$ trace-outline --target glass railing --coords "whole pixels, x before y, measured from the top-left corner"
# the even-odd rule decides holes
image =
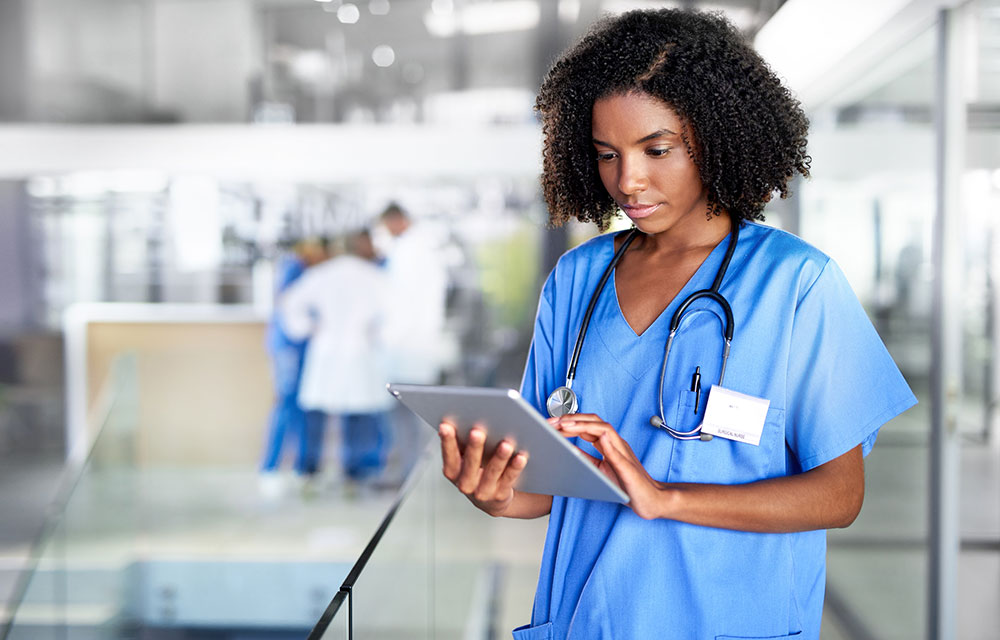
[[[148,349],[114,359],[105,389],[91,405],[95,426],[90,452],[70,472],[10,607],[9,623],[0,629],[0,640],[156,637],[184,638],[229,637],[306,638],[400,493],[398,482],[360,487],[346,483],[336,474],[338,430],[331,422],[324,474],[302,487],[291,474],[281,497],[263,491],[255,461],[234,461],[236,448],[252,459],[260,449],[260,424],[239,443],[219,425],[219,416],[204,414],[199,424],[187,423],[199,393],[225,395],[241,381],[221,382],[207,390],[200,380],[210,358],[182,358],[174,351]]]
[[[440,473],[440,451],[432,441],[411,474],[406,487],[310,635],[308,640],[373,639],[486,638],[507,637],[513,628],[529,621],[547,518],[529,521],[491,518],[471,506]]]
[[[72,637],[70,628],[107,629],[111,638],[122,612],[124,566],[133,554],[135,501],[134,487],[126,480],[133,471],[135,429],[137,413],[136,363],[133,355],[121,355],[114,360],[108,380],[99,394],[97,404],[99,429],[90,453],[81,460],[67,465],[56,500],[51,508],[41,534],[33,547],[27,570],[21,575],[12,599],[12,614],[2,633],[3,640],[29,640]],[[82,550],[98,538],[104,541],[100,560]]]

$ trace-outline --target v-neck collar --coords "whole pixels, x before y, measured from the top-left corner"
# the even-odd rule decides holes
[[[669,319],[681,302],[696,291],[710,287],[720,266],[731,236],[731,231],[716,245],[670,302],[646,329],[637,334],[625,317],[621,307],[617,291],[617,269],[612,273],[610,282],[614,307],[617,318],[614,322],[614,330],[616,339],[629,338],[633,340],[641,340],[647,335],[660,333],[659,326],[665,322],[669,323]],[[610,252],[613,257],[614,251],[614,234],[611,234]]]
[[[589,331],[595,333],[602,347],[637,381],[652,367],[660,367],[660,361],[650,356],[649,345],[655,345],[658,353],[662,356],[672,315],[681,302],[696,291],[710,287],[724,256],[729,239],[728,234],[712,251],[687,282],[655,320],[640,334],[636,334],[625,318],[621,310],[613,277],[605,288],[611,292],[602,291],[594,312],[595,316]],[[614,255],[614,234],[609,234],[608,242],[599,255],[606,266]]]

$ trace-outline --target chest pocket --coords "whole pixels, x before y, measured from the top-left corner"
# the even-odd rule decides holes
[[[717,437],[707,442],[699,440],[675,440],[667,481],[676,482],[731,484],[744,483],[786,475],[786,464],[784,430],[784,410],[771,407],[767,413],[760,442],[758,446]],[[697,415],[694,411],[694,394],[687,391],[680,391],[674,414],[676,429],[685,431],[695,428],[702,420],[707,400],[702,396]]]

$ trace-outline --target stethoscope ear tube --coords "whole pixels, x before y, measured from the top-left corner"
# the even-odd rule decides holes
[[[567,373],[566,387],[571,388],[580,354],[590,321],[600,293],[613,272],[616,266],[632,242],[638,234],[638,229],[633,228],[629,233],[605,270],[587,306]]]
[[[553,391],[549,396],[546,402],[546,407],[550,417],[558,417],[569,414],[576,413],[578,409],[578,399],[576,393],[571,389],[582,347],[593,312],[600,294],[619,261],[638,234],[638,229],[633,228],[628,234],[620,247],[616,250],[611,261],[605,270],[587,306],[567,372],[566,384]]]
[[[728,344],[731,343],[734,331],[734,317],[731,307],[725,297],[716,291],[708,289],[694,292],[684,300],[682,304],[675,312],[671,320],[670,330],[672,335],[677,331],[683,316],[692,303],[701,298],[708,298],[716,302],[722,310],[725,317],[723,331],[723,335],[727,345],[726,350],[728,352]]]

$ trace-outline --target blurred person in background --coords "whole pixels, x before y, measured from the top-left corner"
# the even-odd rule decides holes
[[[309,429],[306,411],[299,405],[298,396],[306,348],[308,340],[291,338],[285,329],[277,306],[272,313],[267,329],[266,345],[272,364],[275,393],[275,404],[270,416],[265,450],[261,468],[261,492],[266,497],[273,498],[281,494],[283,481],[278,474],[283,451],[289,443],[296,442],[298,446],[293,469],[301,477],[315,472],[319,454],[318,445]],[[296,242],[291,250],[280,255],[277,262],[275,295],[277,299],[310,268],[327,258],[327,246],[324,240],[313,239]]]
[[[397,203],[391,203],[380,215],[381,223],[393,240],[385,249],[385,266],[392,297],[392,312],[387,321],[386,336],[390,349],[390,375],[393,382],[420,384],[437,384],[440,380],[446,349],[445,330],[445,308],[448,280],[443,241],[429,226],[416,223]]]
[[[448,281],[445,241],[429,224],[415,222],[398,203],[390,203],[378,217],[390,240],[381,248],[385,254],[384,264],[391,292],[392,306],[387,320],[386,335],[389,351],[389,381],[397,383],[436,384],[441,382],[444,363],[449,359],[454,350],[445,333],[446,301]],[[429,434],[421,421],[404,407],[397,406],[392,417],[397,445],[391,463],[396,482],[401,482],[418,457]]]
[[[280,312],[288,334],[295,339],[309,339],[298,398],[300,406],[306,409],[309,438],[321,449],[327,416],[337,417],[341,428],[341,465],[348,480],[355,484],[376,479],[383,469],[390,440],[388,413],[393,400],[386,390],[386,354],[383,333],[389,289],[385,275],[375,262],[375,253],[369,232],[362,230],[347,236],[345,251],[311,268],[285,292],[280,301]],[[316,476],[322,457],[317,455],[310,473]]]

